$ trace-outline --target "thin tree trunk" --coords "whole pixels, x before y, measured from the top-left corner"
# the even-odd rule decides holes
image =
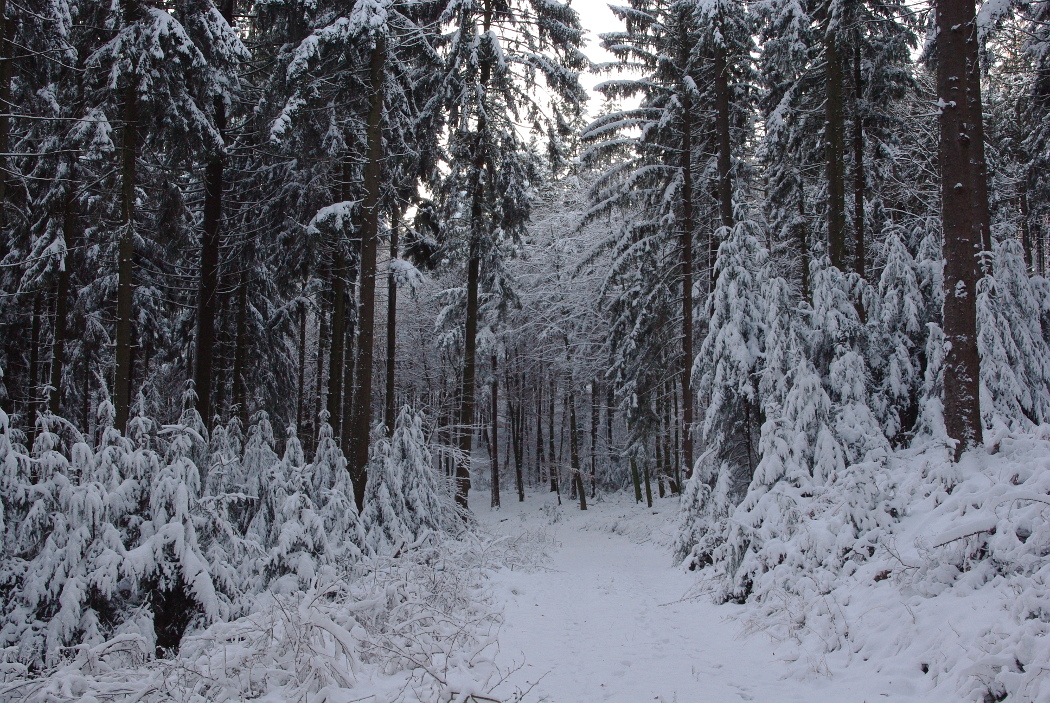
[[[298,360],[297,396],[296,413],[296,424],[297,436],[306,440],[304,433],[303,416],[305,401],[304,395],[305,389],[306,347],[306,307],[305,302],[300,302],[299,309],[299,327]]]
[[[681,466],[679,459],[679,443],[680,435],[676,424],[674,428],[673,461],[672,472],[674,483],[674,494],[680,494],[682,489]],[[679,412],[679,402],[677,385],[672,378],[672,397],[674,417],[677,417]]]
[[[354,304],[355,297],[354,284],[351,282],[349,289],[346,293],[349,307],[347,314],[347,320],[344,345],[343,382],[342,424],[343,430],[341,448],[345,456],[349,456],[352,439],[353,413],[355,366],[354,344],[356,323],[359,314]]]
[[[647,460],[644,464],[644,481],[646,501],[648,508],[653,508],[653,503],[650,473],[649,463]]]
[[[397,283],[395,277],[395,273],[391,265],[388,275],[388,301],[387,320],[386,357],[386,385],[384,423],[388,433],[392,433],[395,420],[395,396],[396,341]],[[398,257],[398,243],[400,219],[400,208],[396,205],[391,211],[390,244],[390,250],[389,254],[391,263]]]
[[[810,296],[809,273],[810,256],[805,204],[805,185],[800,172],[798,178],[798,185],[799,193],[798,198],[799,216],[798,225],[796,231],[801,261],[800,272],[800,282],[801,296],[803,300],[808,300]],[[687,478],[691,474],[687,473]]]
[[[41,376],[40,349],[41,345],[43,310],[43,293],[39,292],[34,294],[31,324],[29,375],[28,391],[26,400],[27,416],[30,428],[30,447],[35,436],[36,411],[38,410],[40,397],[39,386]]]
[[[132,324],[134,287],[133,274],[135,202],[136,188],[136,166],[138,147],[138,103],[135,85],[136,81],[132,80],[124,92],[124,101],[122,116],[124,122],[121,152],[121,177],[122,181],[121,220],[118,248],[118,270],[115,345],[115,371],[113,395],[116,428],[123,433],[126,429],[131,404]],[[137,18],[138,9],[136,0],[124,0],[125,16],[129,22]]]
[[[854,130],[853,139],[854,161],[854,222],[855,246],[854,269],[861,278],[866,277],[866,246],[865,215],[866,175],[864,151],[864,131],[862,110],[863,86],[861,49],[859,43],[855,48],[853,66],[854,100]]]
[[[979,391],[979,359],[976,330],[976,285],[980,275],[977,255],[986,244],[987,216],[986,188],[983,165],[983,136],[975,8],[973,0],[936,0],[937,84],[940,109],[940,154],[943,242],[945,263],[943,285],[945,294],[943,316],[945,337],[950,346],[945,359],[944,408],[947,435],[956,441],[955,458],[959,459],[963,451],[979,446],[982,436]]]
[[[380,215],[380,191],[382,183],[383,139],[382,126],[386,53],[385,37],[378,36],[370,58],[370,106],[367,124],[367,161],[364,174],[365,196],[363,204],[364,222],[362,234],[359,284],[359,309],[357,351],[355,362],[357,381],[354,388],[351,469],[358,509],[362,509],[367,479],[367,467],[371,424],[375,309],[376,265]]]
[[[347,289],[350,273],[348,260],[344,249],[348,238],[345,232],[339,232],[333,246],[334,251],[332,275],[332,301],[331,338],[327,400],[327,410],[334,437],[342,441],[351,429],[343,427],[343,404],[344,398],[345,360],[348,355],[346,346],[348,309],[347,302]],[[352,163],[349,156],[344,156],[342,164],[342,171],[339,188],[341,202],[351,201]]]
[[[1028,195],[1028,178],[1027,173],[1022,177],[1019,188],[1020,232],[1024,258],[1026,268],[1030,276],[1033,272],[1033,250],[1030,223],[1030,213]]]
[[[232,386],[232,398],[233,404],[243,424],[247,424],[248,418],[246,376],[247,370],[248,344],[247,322],[248,314],[248,274],[245,270],[241,275],[241,279],[237,290],[238,300],[238,306],[236,322],[236,332],[235,353]]]
[[[636,503],[640,503],[642,500],[642,494],[641,483],[636,458],[632,453],[630,460],[630,464],[633,483],[635,493]]]
[[[499,463],[498,426],[498,389],[497,356],[494,352],[491,356],[491,368],[492,376],[490,385],[491,401],[491,428],[490,432],[491,460],[491,503],[490,507],[499,509],[500,504]]]
[[[215,321],[218,298],[220,243],[220,230],[222,218],[225,154],[221,151],[210,156],[206,167],[202,230],[200,246],[200,271],[197,301],[197,330],[194,357],[195,367],[194,384],[197,397],[197,408],[206,427],[212,427],[212,384],[216,338]],[[221,134],[227,129],[226,103],[220,95],[214,99],[214,121],[217,129]],[[227,23],[233,24],[231,3],[225,3]]]
[[[691,97],[689,90],[683,90],[683,138],[680,167],[683,174],[682,199],[682,216],[680,238],[680,262],[682,282],[681,334],[682,344],[679,373],[686,401],[683,405],[682,425],[683,441],[683,459],[687,467],[687,472],[691,472],[693,444],[692,439],[693,407],[690,401],[691,373],[693,358],[693,302],[692,298],[693,276],[693,232],[694,228],[692,166],[692,136],[693,122]],[[683,14],[682,29],[683,47],[688,48],[686,25]]]
[[[728,68],[725,47],[722,42],[718,42],[715,51],[715,74],[714,79],[716,110],[716,128],[719,148],[717,165],[718,173],[719,212],[722,226],[729,229],[733,226],[732,179],[731,169],[732,165],[730,124],[730,96]]]
[[[827,227],[828,251],[832,265],[841,270],[845,269],[845,192],[844,157],[845,151],[843,89],[843,61],[834,36],[825,36],[825,122],[824,129],[827,187]]]
[[[330,299],[327,289],[327,271],[324,283],[321,290],[317,293],[318,337],[316,356],[316,370],[315,395],[312,422],[315,438],[319,431],[321,410],[325,407],[324,380],[325,357],[329,336],[329,315]]]
[[[575,490],[578,495],[581,510],[587,510],[586,490],[583,482],[579,451],[578,433],[574,393],[570,390],[568,396],[570,445],[570,456],[571,468]]]
[[[591,489],[591,497],[596,499],[597,450],[599,419],[599,409],[598,396],[599,388],[598,379],[592,380],[591,403],[591,444],[590,448],[591,454],[591,465],[590,469]]]
[[[536,434],[535,457],[535,464],[537,485],[544,483],[543,469],[545,464],[543,434],[543,405],[542,382],[537,382],[536,387]]]
[[[13,73],[11,42],[9,33],[13,34],[11,24],[6,18],[7,0],[0,0],[0,230],[6,229],[6,215],[8,194],[8,180],[10,176],[7,154],[10,150],[9,140],[10,136],[11,94],[11,88]]]

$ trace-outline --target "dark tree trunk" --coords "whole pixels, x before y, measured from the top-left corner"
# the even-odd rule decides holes
[[[355,367],[357,379],[354,390],[351,470],[358,509],[362,509],[367,479],[367,467],[371,424],[375,309],[376,265],[380,215],[380,191],[382,183],[383,140],[382,125],[386,52],[385,39],[380,35],[372,49],[370,63],[370,105],[367,124],[367,159],[364,176],[365,196],[362,206],[364,221],[362,232],[360,265],[358,334]]]
[[[13,73],[11,43],[9,33],[13,34],[11,24],[6,18],[7,0],[0,0],[0,107],[0,155],[0,229],[6,228],[6,216],[8,193],[8,180],[10,176],[7,154],[10,150],[9,137],[10,139],[11,88]]]
[[[801,296],[803,300],[808,300],[810,296],[809,273],[810,256],[809,245],[809,237],[806,218],[805,199],[805,185],[800,172],[798,178],[798,197],[799,217],[796,232],[801,262],[800,271],[800,284]]]
[[[215,321],[218,298],[220,243],[220,230],[222,218],[225,154],[221,151],[208,159],[205,176],[205,197],[203,209],[202,235],[200,245],[200,270],[197,303],[197,330],[194,357],[195,365],[194,384],[197,395],[197,408],[206,427],[212,427],[212,392],[215,344],[216,340]],[[220,97],[216,97],[214,103],[214,119],[216,128],[222,133],[226,130],[227,124],[225,101]],[[226,17],[227,21],[232,23],[232,17]]]
[[[131,86],[125,89],[122,116],[124,123],[121,150],[121,221],[118,245],[118,270],[115,342],[115,371],[113,395],[116,428],[122,432],[126,431],[131,401],[132,347],[132,324],[134,287],[133,274],[136,167],[139,133],[137,96],[133,80]],[[125,0],[125,16],[130,21],[137,17],[137,1]]]
[[[548,462],[548,470],[550,477],[550,492],[555,492],[560,494],[560,489],[558,480],[559,474],[555,450],[554,427],[555,429],[555,400],[557,391],[555,374],[551,372],[550,387],[548,422],[548,437],[549,443]]]
[[[300,302],[299,309],[299,327],[298,360],[297,396],[296,413],[296,425],[297,435],[305,441],[304,434],[303,416],[305,400],[304,396],[305,388],[306,348],[306,307],[305,302]]]
[[[1030,276],[1033,272],[1033,266],[1034,262],[1032,241],[1030,223],[1030,213],[1028,195],[1028,178],[1027,173],[1022,177],[1019,188],[1020,232],[1025,264]]]
[[[329,339],[329,318],[330,296],[327,290],[328,277],[326,271],[324,284],[317,295],[318,337],[316,356],[316,377],[314,390],[316,395],[311,421],[316,436],[320,428],[320,420],[321,410],[325,407],[324,378],[325,358],[327,346]]]
[[[580,459],[578,433],[574,394],[570,389],[568,396],[570,448],[570,459],[573,485],[580,503],[580,509],[586,511],[587,507],[586,491],[584,486]]]
[[[690,401],[691,375],[693,360],[693,302],[692,298],[693,276],[693,234],[694,228],[692,162],[693,143],[692,139],[693,121],[691,96],[688,90],[683,90],[683,107],[682,145],[680,166],[683,176],[680,245],[680,272],[682,283],[681,333],[682,345],[679,372],[686,401],[683,405],[682,423],[683,443],[683,459],[688,474],[692,472],[692,439],[693,405]],[[682,46],[688,48],[686,24],[683,14],[682,27]]]
[[[232,388],[232,400],[235,411],[244,425],[248,420],[246,375],[247,371],[248,343],[247,323],[248,319],[248,272],[243,271],[237,291],[238,301],[236,324],[236,334]]]
[[[988,211],[983,163],[983,136],[975,6],[973,0],[937,0],[936,5],[937,37],[937,90],[941,107],[939,156],[941,173],[942,218],[944,255],[944,333],[950,348],[945,359],[944,392],[945,423],[948,436],[956,440],[955,455],[957,461],[964,450],[978,446],[982,437],[979,391],[979,360],[976,329],[976,286],[979,275],[978,254],[984,245]]]
[[[30,446],[32,443],[35,432],[36,412],[39,408],[39,402],[40,398],[39,387],[41,375],[40,351],[42,332],[43,306],[43,292],[36,292],[33,297],[33,306],[32,310],[29,369],[29,379],[26,398],[27,419],[30,427]]]
[[[833,36],[826,36],[825,41],[825,121],[824,130],[827,188],[827,200],[826,207],[828,252],[832,265],[841,270],[845,269],[845,148],[843,81],[843,59]]]
[[[724,45],[720,42],[716,47],[714,64],[715,70],[714,82],[716,109],[716,129],[718,141],[718,191],[720,220],[723,227],[729,228],[733,227],[732,180],[732,157],[731,153],[729,72]]]
[[[599,409],[598,395],[599,391],[598,379],[592,380],[591,403],[591,419],[590,436],[591,444],[590,448],[591,458],[590,476],[591,484],[591,494],[592,498],[596,498],[596,483],[598,448]]]
[[[349,456],[353,433],[351,431],[353,424],[353,410],[355,367],[354,343],[356,323],[359,314],[354,304],[355,297],[354,284],[350,282],[347,296],[349,308],[347,319],[344,346],[344,362],[342,370],[343,378],[343,402],[341,407],[343,432],[341,446],[344,456]]]
[[[66,197],[63,208],[63,233],[67,248],[64,258],[62,269],[59,273],[56,289],[56,310],[53,335],[51,377],[48,401],[48,409],[55,414],[59,414],[63,395],[62,386],[66,357],[65,343],[68,332],[69,300],[69,293],[73,264],[71,251],[77,238],[75,235],[77,223],[74,194],[71,189]],[[72,167],[70,173],[73,178]]]
[[[861,278],[866,277],[866,251],[865,210],[866,177],[864,152],[863,97],[863,86],[861,49],[859,43],[855,48],[853,60],[854,110],[853,140],[854,162],[854,176],[853,180],[854,198],[854,224],[855,246],[854,269]]]
[[[348,309],[347,302],[347,293],[350,275],[349,265],[345,250],[348,238],[346,232],[340,232],[333,244],[334,253],[332,275],[332,300],[331,339],[327,401],[327,410],[334,437],[341,439],[350,432],[350,428],[343,428],[343,411],[345,371],[344,364],[348,355],[346,346]],[[349,157],[344,157],[339,187],[341,203],[351,200],[352,164]]]
[[[543,396],[542,389],[543,385],[541,379],[537,377],[536,390],[536,433],[535,456],[535,473],[537,485],[541,485],[544,481],[543,470],[545,464],[543,434]]]
[[[392,266],[388,273],[388,298],[387,321],[386,350],[386,382],[384,424],[389,434],[393,432],[395,417],[395,391],[397,284]],[[391,213],[390,242],[390,261],[393,262],[398,256],[398,242],[400,218],[399,206],[395,206]]]
[[[631,471],[635,494],[636,503],[640,503],[642,500],[642,494],[641,483],[636,458],[633,454],[630,458],[630,463]]]
[[[491,508],[500,508],[499,461],[498,428],[498,391],[497,358],[495,352],[491,358],[491,364],[492,376],[490,386],[491,404],[490,456],[491,460]]]

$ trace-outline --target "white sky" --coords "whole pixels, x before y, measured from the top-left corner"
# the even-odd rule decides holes
[[[613,56],[601,48],[598,34],[606,32],[623,30],[623,25],[615,16],[609,8],[609,0],[571,0],[571,6],[579,13],[582,25],[586,32],[587,41],[584,51],[592,62],[599,63],[613,60]],[[590,91],[598,83],[610,77],[585,74],[581,79],[582,84]],[[592,93],[592,98],[588,106],[588,114],[594,115],[600,107],[602,96]],[[626,4],[626,0],[612,0],[613,4]]]

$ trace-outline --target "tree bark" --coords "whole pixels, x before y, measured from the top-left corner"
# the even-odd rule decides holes
[[[679,373],[684,393],[682,421],[683,445],[683,461],[686,466],[687,475],[691,475],[693,446],[692,441],[693,407],[690,396],[693,355],[693,301],[692,297],[693,277],[693,233],[694,227],[692,165],[692,137],[693,123],[691,94],[683,88],[683,107],[682,144],[680,165],[683,175],[682,200],[681,204],[682,212],[680,239],[680,263],[682,283],[681,333],[682,345]],[[682,24],[682,47],[688,48],[686,21],[683,13]],[[683,59],[683,74],[685,69],[685,64]]]
[[[568,395],[569,421],[570,447],[570,459],[573,482],[580,504],[580,510],[587,511],[587,503],[586,492],[582,477],[579,449],[578,433],[574,394],[570,388]]]
[[[855,246],[854,269],[861,278],[866,278],[866,257],[865,204],[866,184],[864,132],[862,108],[863,104],[863,86],[861,49],[858,41],[854,51],[853,65],[854,103],[854,131],[853,135],[854,169],[853,187],[854,193],[854,224]]]
[[[220,231],[222,218],[225,154],[221,151],[210,156],[206,168],[202,231],[200,246],[200,270],[197,301],[197,330],[194,357],[195,365],[194,384],[197,397],[197,408],[206,427],[211,428],[213,419],[212,398],[214,351],[216,341],[215,320],[218,301],[219,261],[220,253]],[[227,129],[226,102],[220,97],[216,97],[214,103],[214,120],[216,128],[222,133]],[[233,17],[226,17],[229,23]]]
[[[825,121],[824,130],[827,188],[827,199],[826,208],[828,251],[831,264],[841,270],[845,270],[845,171],[844,157],[845,151],[843,89],[843,61],[834,36],[825,36]]]
[[[236,335],[234,364],[232,386],[232,400],[235,410],[244,425],[248,420],[246,375],[248,351],[248,334],[247,330],[248,310],[248,272],[243,270],[237,291],[238,303],[236,322]]]
[[[303,415],[305,402],[304,394],[305,390],[306,346],[306,306],[304,301],[299,304],[299,328],[298,361],[297,397],[296,414],[296,424],[297,436],[305,440],[304,433]]]
[[[980,275],[978,259],[988,229],[986,192],[983,163],[983,136],[975,8],[973,0],[936,0],[937,39],[937,90],[941,108],[939,155],[941,174],[942,218],[944,257],[944,333],[949,346],[945,361],[944,380],[944,411],[947,435],[956,441],[955,458],[959,459],[963,451],[977,447],[982,437],[979,391],[979,360],[976,329],[976,284]]]
[[[7,0],[0,0],[0,229],[6,228],[6,212],[7,208],[9,171],[7,154],[10,150],[9,139],[10,135],[11,89],[13,72],[10,32],[12,27],[6,16]]]
[[[371,424],[375,309],[376,265],[380,215],[380,194],[382,174],[383,149],[382,128],[386,50],[385,37],[377,36],[370,58],[370,105],[367,123],[367,159],[364,176],[365,196],[363,204],[364,222],[362,233],[359,284],[359,309],[357,351],[355,361],[357,381],[354,388],[351,471],[358,509],[362,509],[367,479],[367,467]]]
[[[396,341],[397,283],[392,266],[388,272],[388,298],[387,321],[386,350],[386,383],[384,424],[388,433],[392,433],[395,420],[395,397]],[[391,212],[390,243],[390,250],[389,254],[391,263],[398,257],[398,243],[400,219],[400,208],[396,205]]]
[[[499,509],[500,504],[499,463],[498,426],[498,389],[497,356],[494,352],[491,356],[491,369],[492,375],[490,384],[491,412],[491,428],[490,432],[491,460],[491,507]]]
[[[43,305],[43,293],[38,291],[33,296],[32,316],[30,325],[31,329],[28,391],[26,400],[27,418],[30,429],[30,447],[35,435],[36,412],[39,406],[39,386],[41,375],[40,351],[42,331]]]
[[[716,109],[716,129],[719,147],[717,164],[718,174],[719,213],[722,226],[728,229],[733,226],[732,179],[731,169],[732,165],[731,149],[729,72],[725,48],[723,42],[718,42],[716,47],[714,65],[715,72],[714,81]]]
[[[599,408],[598,397],[599,388],[598,379],[592,380],[591,399],[591,431],[590,436],[591,444],[590,448],[591,456],[590,478],[591,482],[591,494],[592,498],[596,498],[596,482],[598,447]]]
[[[550,492],[555,492],[560,494],[559,477],[559,469],[556,457],[555,448],[554,430],[555,426],[555,400],[557,391],[555,374],[552,370],[550,382],[550,388],[548,422],[548,435],[549,447],[548,456],[549,460],[548,465],[548,470],[550,477]]]
[[[536,434],[535,457],[535,467],[537,486],[544,482],[543,469],[545,464],[543,434],[543,406],[542,383],[537,381],[536,388]]]
[[[134,287],[133,274],[135,203],[136,189],[136,169],[139,135],[137,96],[133,80],[124,91],[123,118],[124,123],[121,150],[121,221],[118,245],[118,270],[115,342],[115,371],[113,395],[116,428],[123,433],[126,429],[131,401],[132,348],[132,324]],[[125,0],[126,16],[130,22],[137,16],[137,1]]]

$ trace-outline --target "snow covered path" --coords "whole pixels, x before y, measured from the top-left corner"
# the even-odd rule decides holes
[[[555,542],[547,569],[531,572],[505,571],[497,575],[495,587],[503,591],[505,620],[499,639],[501,665],[523,664],[501,691],[525,690],[538,681],[525,700],[555,703],[640,702],[681,703],[729,703],[733,701],[757,701],[761,703],[861,703],[920,700],[904,681],[897,685],[856,671],[849,675],[796,677],[802,667],[785,661],[765,635],[741,636],[741,624],[726,617],[740,611],[737,606],[715,606],[705,599],[681,601],[691,582],[691,575],[672,568],[666,545],[670,500],[657,506],[657,515],[621,502],[599,503],[583,514],[571,504],[561,506],[560,521],[552,525],[540,496],[523,504],[508,501],[499,513],[477,506],[474,511],[489,530],[508,535],[544,529]]]

